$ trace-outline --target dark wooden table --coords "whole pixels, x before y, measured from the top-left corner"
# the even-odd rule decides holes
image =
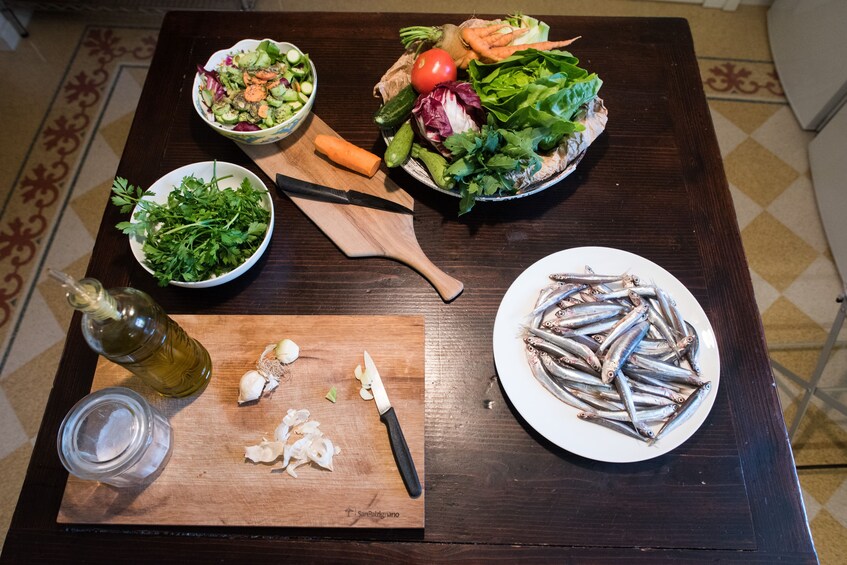
[[[478,206],[470,215],[457,218],[457,199],[423,187],[400,170],[391,176],[416,198],[415,228],[422,248],[437,265],[466,284],[464,293],[448,305],[419,274],[398,263],[381,259],[348,259],[286,198],[273,194],[279,226],[260,265],[232,283],[208,290],[162,289],[133,260],[126,238],[113,227],[121,218],[115,207],[107,206],[88,272],[108,286],[133,286],[149,292],[171,313],[423,314],[426,325],[426,529],[409,531],[62,526],[55,521],[67,475],[57,458],[55,437],[63,415],[89,391],[96,358],[83,341],[75,316],[2,557],[6,562],[64,561],[70,556],[96,561],[132,560],[209,562],[224,559],[367,561],[374,559],[509,561],[521,559],[602,563],[671,561],[812,562],[816,560],[728,187],[700,79],[688,25],[681,19],[546,17],[555,39],[582,35],[573,52],[605,81],[601,93],[611,113],[608,127],[573,174],[555,187],[526,199]],[[712,412],[700,430],[678,449],[650,461],[610,465],[580,458],[548,442],[525,423],[497,384],[491,344],[494,315],[509,284],[534,261],[562,249],[588,245],[614,247],[634,252],[665,267],[691,290],[708,314],[718,337],[722,370],[720,388]],[[185,13],[167,15],[118,174],[144,186],[171,169],[191,162],[216,159],[239,163],[261,173],[234,144],[211,132],[190,107],[191,85],[196,64],[240,39],[270,37],[294,42],[312,56],[319,70],[320,84],[314,111],[347,140],[380,153],[384,146],[370,119],[378,104],[371,94],[373,84],[401,52],[397,31],[405,25],[461,22],[460,16],[392,14]]]

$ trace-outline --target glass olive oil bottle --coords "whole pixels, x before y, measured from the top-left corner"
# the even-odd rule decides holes
[[[69,305],[82,312],[82,332],[90,347],[105,358],[129,370],[162,395],[170,397],[185,397],[202,390],[209,381],[212,371],[211,360],[207,351],[199,342],[192,338],[147,294],[134,288],[117,288],[106,291],[98,280],[87,278],[77,281],[65,273],[49,270],[50,275],[61,282],[66,289]]]

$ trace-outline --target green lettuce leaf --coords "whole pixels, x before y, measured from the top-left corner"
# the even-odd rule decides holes
[[[468,70],[472,85],[479,96],[483,106],[496,121],[498,127],[508,130],[521,130],[527,128],[544,128],[548,132],[539,142],[538,147],[545,150],[555,147],[565,135],[584,129],[582,125],[571,121],[581,106],[596,96],[602,84],[598,76],[578,66],[579,61],[568,52],[556,50],[546,51],[526,49],[500,62],[488,64],[472,61]]]

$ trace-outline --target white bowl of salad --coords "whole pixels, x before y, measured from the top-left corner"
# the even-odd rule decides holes
[[[248,144],[268,144],[281,140],[296,130],[311,110],[317,91],[317,75],[315,66],[309,57],[293,44],[266,39],[244,39],[227,49],[214,53],[203,67],[198,66],[193,88],[193,104],[200,117],[215,131],[237,142]]]

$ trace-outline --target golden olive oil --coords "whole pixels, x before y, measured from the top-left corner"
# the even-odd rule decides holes
[[[170,397],[184,397],[203,390],[212,375],[211,359],[206,349],[196,340],[192,338],[146,293],[132,288],[119,288],[106,291],[96,279],[84,279],[77,282],[67,275],[50,271],[51,276],[60,280],[68,291],[68,301],[74,308],[83,312],[82,329],[86,341],[93,350],[113,362],[129,370],[162,395]]]

